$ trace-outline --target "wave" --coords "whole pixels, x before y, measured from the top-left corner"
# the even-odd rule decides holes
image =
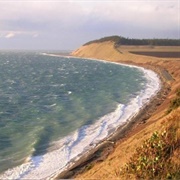
[[[93,124],[84,126],[74,132],[70,135],[65,137],[59,141],[53,142],[51,151],[47,151],[44,155],[36,156],[34,152],[33,155],[27,159],[27,162],[17,167],[8,170],[3,173],[0,177],[0,179],[41,179],[53,177],[56,174],[61,172],[65,170],[81,157],[81,156],[86,154],[90,150],[95,147],[101,142],[111,135],[122,125],[130,121],[133,117],[137,115],[138,113],[150,100],[160,89],[160,81],[156,73],[150,70],[138,67],[132,66],[139,69],[144,72],[144,74],[148,82],[145,87],[135,98],[131,99],[128,104],[119,104],[114,112],[108,114],[102,117]]]

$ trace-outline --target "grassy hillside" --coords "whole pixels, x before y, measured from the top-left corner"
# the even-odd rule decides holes
[[[74,173],[76,178],[91,179],[151,179],[179,179],[180,159],[179,160],[180,148],[180,115],[179,100],[180,78],[180,58],[150,56],[142,54],[136,54],[131,52],[132,50],[138,52],[145,51],[152,52],[152,46],[123,46],[115,47],[115,42],[111,41],[104,41],[102,42],[94,42],[81,47],[71,54],[75,56],[93,58],[122,63],[133,64],[154,70],[158,73],[161,78],[163,87],[160,95],[157,96],[154,102],[150,103],[144,112],[139,116],[139,120],[122,136],[120,137],[118,141],[115,141],[96,153],[96,158],[83,164],[81,167],[75,169],[72,173],[72,178]],[[154,46],[153,51],[159,52],[177,52],[180,47],[164,46]]]

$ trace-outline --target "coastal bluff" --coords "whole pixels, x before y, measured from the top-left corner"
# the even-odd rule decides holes
[[[176,93],[180,88],[180,59],[179,55],[176,57],[156,57],[157,52],[167,52],[179,52],[179,46],[171,46],[127,45],[117,45],[115,42],[108,39],[108,41],[87,43],[71,53],[72,56],[86,58],[104,60],[119,63],[131,64],[143,67],[155,71],[159,76],[161,80],[162,86],[161,90],[145,109],[139,118],[133,125],[118,140],[113,143],[109,143],[105,148],[95,154],[96,156],[77,167],[70,170],[68,178],[69,177],[80,179],[111,179],[109,178],[118,179],[116,178],[125,179],[129,178],[129,174],[121,174],[119,169],[123,168],[134,154],[137,148],[139,148],[145,140],[151,137],[154,132],[164,130],[162,129],[167,127],[166,122],[173,117],[175,122],[172,122],[172,126],[176,124],[178,133],[180,131],[180,108],[177,108],[167,114],[167,111],[171,105],[172,100],[176,97]],[[171,159],[178,164],[180,164],[180,160],[178,158],[178,154],[180,153],[179,144],[178,147],[174,154],[171,155]],[[137,54],[144,52],[150,55]],[[136,179],[135,176],[130,177]],[[178,135],[178,140],[180,136]]]
[[[114,43],[110,41],[102,43],[93,43],[89,45],[86,45],[82,46],[78,49],[72,52],[73,57],[74,56],[90,58],[101,59],[103,59],[111,61],[111,60],[116,61],[116,59],[120,58],[120,54],[114,48]]]

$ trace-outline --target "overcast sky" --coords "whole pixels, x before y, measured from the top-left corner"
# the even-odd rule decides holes
[[[40,1],[38,0],[30,1],[24,0],[20,1],[16,0],[0,0],[0,49],[45,49],[68,50],[72,50],[77,48],[88,41],[107,36],[116,35],[132,38],[179,38],[180,8],[180,0],[131,0],[108,0],[110,1],[102,0],[73,0],[69,1],[53,0],[49,1],[45,0]]]

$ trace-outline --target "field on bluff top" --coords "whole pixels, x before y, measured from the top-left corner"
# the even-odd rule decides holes
[[[161,58],[180,58],[180,47],[176,46],[120,46],[116,49],[119,51],[123,51],[128,52],[134,54],[147,56],[151,56]]]
[[[164,58],[168,58],[166,57],[171,58],[180,58],[180,52],[173,52],[169,51],[171,52],[166,52],[152,51],[130,51],[130,53],[141,55],[150,56]]]
[[[164,52],[169,51],[173,52],[175,51],[179,52],[180,50],[180,46],[134,46],[128,45],[130,46],[124,45],[120,46],[117,47],[120,49],[129,51],[133,50],[134,51],[162,51]]]

